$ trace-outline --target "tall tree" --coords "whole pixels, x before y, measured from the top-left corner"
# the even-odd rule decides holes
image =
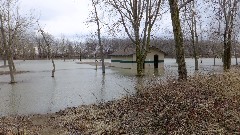
[[[53,66],[51,78],[52,77],[56,76],[55,75],[55,65],[54,58],[51,48],[51,44],[49,40],[47,38],[45,33],[42,29],[38,23],[39,28],[39,32],[40,32],[43,38],[45,43],[46,43],[48,49],[49,59],[51,59],[52,64]]]
[[[143,67],[146,56],[149,51],[151,37],[152,33],[152,29],[157,19],[159,18],[160,14],[160,9],[162,1],[163,0],[106,0],[106,3],[112,6],[113,7],[113,11],[116,11],[120,17],[119,21],[124,28],[125,31],[132,42],[135,46],[136,52],[137,74],[142,76],[143,72]]]
[[[94,19],[97,25],[97,30],[98,42],[100,49],[100,54],[102,65],[102,72],[104,75],[105,71],[104,56],[103,49],[104,48],[102,43],[101,36],[100,22],[98,14],[97,5],[97,4],[101,2],[98,0],[92,0],[92,4],[94,8],[94,15],[95,15]]]
[[[7,64],[7,44],[5,36],[5,32],[3,24],[4,24],[4,22],[3,17],[1,12],[0,14],[1,28],[1,35],[2,43],[1,41],[2,45],[1,54],[3,58],[4,64],[5,67]]]
[[[17,36],[22,34],[24,30],[25,29],[32,25],[32,17],[24,17],[19,14],[18,0],[6,0],[4,1],[0,1],[1,6],[0,9],[0,20],[1,25],[0,27],[1,31],[1,35],[3,43],[3,51],[6,53],[4,54],[7,59],[10,72],[10,75],[11,79],[10,83],[15,83],[14,74],[14,73],[16,70],[13,59],[14,45],[16,45],[17,41]]]
[[[197,26],[197,22],[196,18],[197,14],[195,4],[195,2],[193,1],[189,3],[187,7],[187,4],[184,9],[184,19],[187,24],[189,29],[190,29],[191,38],[191,42],[193,51],[193,55],[195,62],[195,70],[196,70],[200,69],[198,67],[198,60],[199,54],[198,49],[199,49],[198,45],[198,41],[199,37],[198,39]],[[185,3],[185,0],[184,1]]]
[[[234,24],[235,19],[237,14],[236,14],[239,8],[239,6],[240,0],[220,0],[216,1],[213,1],[218,4],[219,10],[219,16],[223,18],[224,26],[224,31],[223,35],[224,43],[223,62],[223,67],[225,71],[229,69],[230,69],[231,61],[231,56],[232,40],[232,36]]]
[[[5,54],[8,61],[8,64],[10,72],[10,76],[11,80],[10,83],[15,83],[14,72],[13,65],[13,61],[11,61],[12,59],[11,60],[12,55],[11,51],[10,46],[6,40],[6,34],[5,30],[3,26],[4,26],[3,21],[3,17],[0,13],[1,28],[0,26],[1,30],[2,38],[5,51]]]
[[[172,22],[174,36],[176,52],[176,58],[178,66],[178,70],[179,78],[180,80],[184,80],[187,79],[187,72],[185,58],[184,49],[183,40],[183,36],[181,28],[179,13],[179,10],[183,7],[188,3],[194,0],[189,0],[183,3],[182,5],[178,6],[178,0],[168,0],[169,2],[170,9]]]

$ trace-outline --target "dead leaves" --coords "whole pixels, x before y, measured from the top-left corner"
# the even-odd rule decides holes
[[[196,75],[185,81],[180,82],[172,80],[168,80],[163,82],[151,80],[151,82],[145,83],[146,85],[133,96],[128,96],[116,101],[111,101],[103,104],[82,106],[75,108],[69,108],[52,115],[55,115],[51,120],[56,128],[67,130],[65,134],[122,134],[160,134],[240,134],[240,81],[239,83],[240,74],[239,70],[233,70],[223,74]]]

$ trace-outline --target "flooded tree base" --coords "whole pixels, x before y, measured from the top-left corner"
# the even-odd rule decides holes
[[[168,80],[162,83],[158,80],[149,82],[149,85],[143,87],[143,89],[133,96],[129,96],[118,100],[96,105],[84,105],[84,106],[68,108],[53,114],[25,116],[12,116],[0,118],[0,134],[15,134],[19,133],[28,134],[84,134],[240,134],[240,86],[239,82],[240,78],[240,73],[239,69],[222,74],[202,75],[197,75],[190,77],[187,81],[179,82],[176,79]]]

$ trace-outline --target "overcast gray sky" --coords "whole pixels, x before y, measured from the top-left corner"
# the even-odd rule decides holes
[[[90,13],[91,8],[92,10],[91,0],[19,0],[20,4],[20,10],[25,13],[29,12],[31,9],[35,9],[34,13],[35,15],[40,17],[39,21],[41,26],[42,26],[45,31],[55,36],[55,37],[59,37],[63,34],[68,37],[72,37],[77,34],[82,36],[87,35],[91,32],[96,31],[96,24],[93,23],[89,25],[86,25],[86,22]],[[171,25],[169,16],[165,16],[161,22],[161,26],[164,27],[168,26],[167,27],[171,29]]]
[[[88,19],[89,14],[92,7],[91,4],[91,0],[19,0],[20,4],[20,10],[24,13],[28,13],[31,9],[35,9],[34,14],[39,17],[39,21],[44,30],[49,33],[56,37],[61,37],[62,33],[63,34],[68,37],[72,37],[76,36],[76,34],[84,37],[85,35],[89,35],[90,32],[96,31],[96,24],[92,23],[90,26],[85,24]],[[157,35],[160,35],[165,36],[168,32],[164,31],[164,29],[170,31],[172,30],[170,15],[171,14],[167,13],[163,17],[160,22],[157,22],[160,24],[161,30],[157,29],[156,30]],[[240,16],[240,11],[239,14]]]
[[[67,36],[72,36],[76,34],[84,34],[82,35],[89,33],[90,29],[88,29],[86,23],[89,13],[89,9],[91,5],[89,5],[91,1],[89,0],[19,0],[20,4],[20,10],[25,13],[29,12],[32,9],[34,9],[34,13],[35,15],[40,17],[40,21],[39,19],[40,24],[44,29],[44,30],[53,35],[57,37],[59,37],[63,34]]]

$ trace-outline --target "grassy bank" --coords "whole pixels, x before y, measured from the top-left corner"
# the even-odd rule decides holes
[[[179,82],[175,80],[169,80],[166,82],[156,81],[152,81],[146,86],[139,90],[136,95],[123,98],[119,100],[97,105],[82,106],[75,108],[69,108],[54,114],[27,116],[20,116],[4,117],[0,118],[0,134],[15,133],[32,134],[36,133],[43,134],[240,134],[240,71],[236,69],[224,74],[196,75],[183,82]]]

